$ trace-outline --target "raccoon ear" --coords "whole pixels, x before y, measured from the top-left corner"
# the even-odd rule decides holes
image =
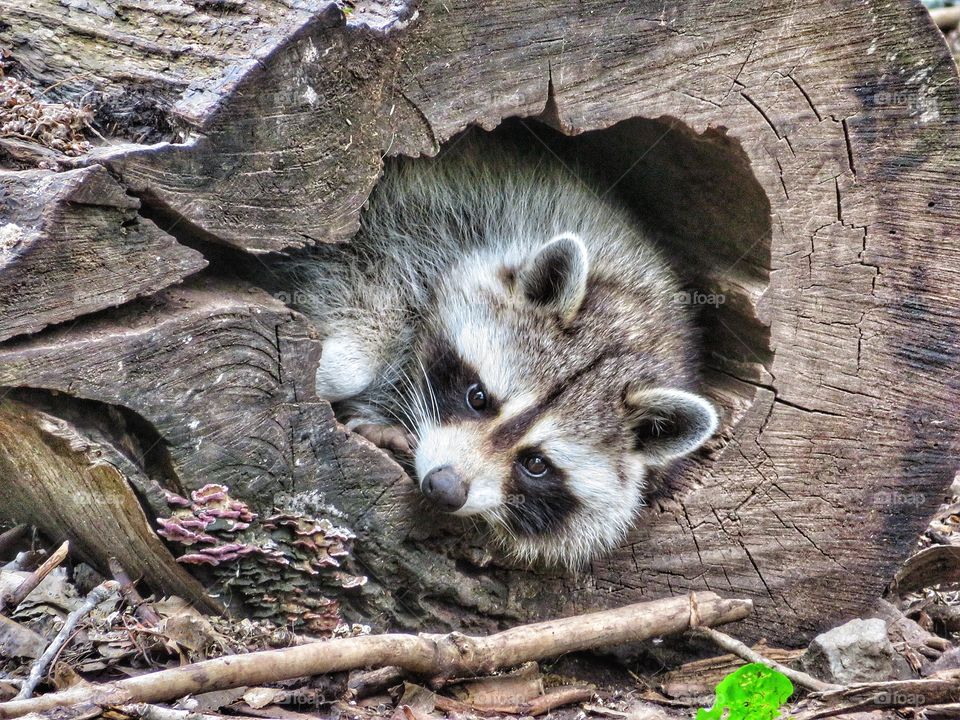
[[[697,394],[669,388],[646,388],[642,389],[628,389],[625,399],[627,410],[627,422],[635,437],[635,450],[654,462],[664,462],[689,454],[698,448],[711,437],[717,428],[718,417],[713,405]]]
[[[555,237],[535,252],[527,261],[519,274],[519,288],[528,300],[557,311],[564,323],[570,322],[576,315],[585,297],[589,262],[587,251],[579,237],[573,234],[562,234]]]

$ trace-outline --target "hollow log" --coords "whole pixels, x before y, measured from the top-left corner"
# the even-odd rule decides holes
[[[334,3],[214,0],[157,4],[0,0],[0,40],[6,73],[36,89],[38,102],[89,103],[97,132],[89,152],[24,151],[22,136],[4,141],[0,238],[0,430],[0,516],[30,520],[54,537],[68,536],[100,568],[115,551],[116,535],[98,535],[89,515],[115,513],[110,503],[48,516],[37,503],[57,504],[106,463],[123,479],[174,560],[126,553],[127,570],[166,592],[192,593],[185,567],[231,609],[326,630],[346,619],[386,627],[487,630],[516,622],[700,590],[755,599],[756,611],[736,632],[792,644],[871,607],[957,472],[960,261],[951,238],[958,223],[958,79],[945,44],[919,2],[728,2],[359,3],[346,11]],[[433,155],[472,126],[550,149],[574,167],[588,166],[655,231],[688,288],[703,336],[704,388],[723,411],[723,427],[707,451],[663,481],[623,547],[579,573],[513,566],[491,549],[479,528],[430,513],[399,464],[341,426],[311,385],[322,340],[304,317],[283,305],[291,289],[270,288],[270,253],[322,242],[349,242],[364,202],[391,156]]]

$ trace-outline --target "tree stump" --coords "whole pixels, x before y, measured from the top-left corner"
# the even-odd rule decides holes
[[[1,110],[0,235],[0,515],[33,522],[54,537],[66,536],[98,568],[113,554],[156,588],[210,604],[197,578],[236,610],[327,630],[343,620],[395,627],[489,629],[513,622],[700,590],[755,598],[757,612],[739,626],[740,636],[794,643],[869,606],[891,577],[957,471],[960,262],[950,235],[957,225],[960,85],[945,44],[919,2],[798,3],[492,2],[366,3],[346,11],[334,4],[181,0],[166,5],[0,0],[0,40],[6,73],[36,91],[36,103],[86,103],[100,134],[83,153],[42,145],[36,126],[13,124],[14,103]],[[481,531],[425,510],[412,483],[394,461],[339,425],[311,384],[322,341],[304,318],[269,293],[269,253],[321,242],[348,241],[387,156],[435,154],[469,125],[511,135],[604,173],[610,187],[656,229],[686,282],[702,328],[706,391],[723,410],[723,429],[708,451],[664,481],[624,546],[579,574],[511,566],[490,552]]]

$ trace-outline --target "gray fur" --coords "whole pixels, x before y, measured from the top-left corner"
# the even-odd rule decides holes
[[[501,544],[519,558],[578,565],[621,542],[643,501],[645,470],[696,450],[714,431],[717,417],[708,402],[686,392],[694,381],[687,309],[678,303],[677,280],[630,215],[549,158],[504,151],[489,143],[468,140],[441,158],[393,161],[372,195],[355,239],[347,246],[323,247],[292,262],[301,306],[327,338],[317,377],[319,394],[333,401],[340,417],[353,425],[403,423],[417,440],[414,465],[420,478],[439,463],[455,463],[471,485],[470,500],[461,514],[477,513],[487,520]],[[499,403],[496,414],[439,421],[440,402],[428,380],[437,347],[454,347],[468,366],[474,367]],[[552,448],[555,490],[570,497],[518,498],[508,490],[517,486],[518,451],[532,445]],[[528,502],[531,521],[546,523],[543,513],[562,506],[568,514],[547,532],[519,535],[510,504]],[[658,435],[668,425],[649,419],[669,415],[691,424],[671,443]],[[667,406],[663,412],[644,406],[644,397]],[[521,474],[522,486],[539,493],[536,484]]]

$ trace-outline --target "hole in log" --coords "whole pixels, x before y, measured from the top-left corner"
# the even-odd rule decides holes
[[[756,303],[768,285],[770,268],[771,206],[739,143],[723,127],[698,133],[672,117],[629,119],[604,130],[569,136],[534,120],[507,119],[491,135],[512,146],[557,154],[572,171],[590,174],[599,189],[626,206],[649,231],[680,278],[700,340],[702,387],[721,410],[723,427],[708,447],[716,451],[754,401],[757,388],[771,386],[769,329],[759,318]],[[676,464],[669,473],[651,479],[648,498],[667,495],[696,483],[711,460],[709,452],[699,452],[691,462]],[[264,272],[271,259],[243,260],[235,250],[220,248],[223,257],[215,256],[209,243],[203,249],[213,272],[240,273],[275,292]],[[461,520],[436,513],[431,527],[462,531]],[[280,298],[291,296],[284,277],[280,278],[282,292],[273,293]],[[146,204],[159,220],[173,220],[160,214],[154,203]],[[445,147],[454,145],[459,138],[453,137]],[[388,160],[385,174],[393,170]]]
[[[769,328],[759,317],[756,304],[769,283],[771,227],[770,203],[738,141],[721,128],[698,133],[674,117],[656,119],[634,118],[605,129],[569,136],[533,120],[508,119],[491,133],[508,145],[546,149],[560,157],[571,172],[589,175],[598,188],[625,205],[650,232],[680,278],[700,340],[703,390],[722,408],[723,425],[718,437],[726,437],[752,403],[757,386],[769,386],[772,357]],[[687,474],[694,482],[699,470],[684,474],[682,464],[652,484],[664,493],[677,486],[675,479]],[[711,447],[716,450],[724,441],[715,439]],[[443,147],[457,143],[457,136]]]

